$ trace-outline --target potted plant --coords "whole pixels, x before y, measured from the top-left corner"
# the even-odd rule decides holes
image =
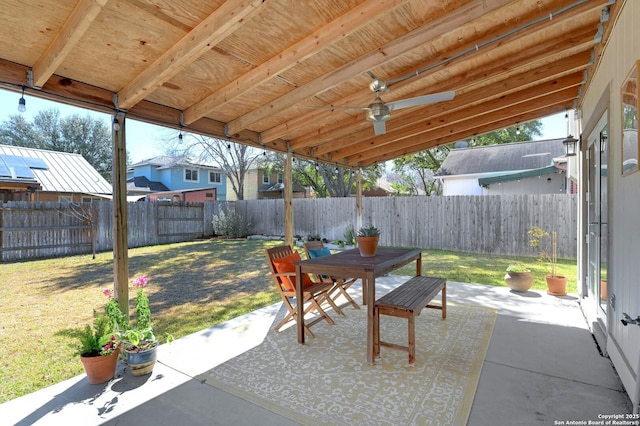
[[[121,344],[116,335],[112,321],[107,316],[99,314],[94,310],[94,321],[92,326],[88,324],[78,332],[78,336],[80,343],[79,353],[90,384],[99,384],[107,381],[114,377]]]
[[[132,284],[137,290],[135,306],[136,316],[135,326],[131,324],[119,308],[118,301],[113,296],[112,291],[108,290],[103,291],[110,299],[106,308],[106,314],[113,322],[122,341],[122,346],[128,364],[133,375],[138,376],[151,373],[157,359],[157,348],[159,343],[154,334],[151,319],[151,315],[148,296],[143,292],[148,283],[147,275],[140,275],[133,280]],[[171,336],[167,340],[172,341]]]
[[[566,295],[567,277],[556,274],[557,266],[557,233],[554,231],[550,233],[534,225],[528,232],[530,246],[539,250],[539,258],[540,262],[548,266],[549,274],[545,276],[548,288],[548,294],[556,296],[562,296]],[[550,246],[545,240],[551,236]]]
[[[521,263],[516,263],[508,266],[506,270],[506,274],[504,279],[507,284],[513,291],[524,292],[528,291],[532,287],[533,283],[533,276],[530,271],[526,266]]]
[[[380,232],[377,228],[372,225],[368,225],[360,228],[356,237],[357,244],[362,257],[371,257],[375,256],[379,240]]]

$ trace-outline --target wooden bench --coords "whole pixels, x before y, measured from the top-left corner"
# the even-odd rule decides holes
[[[409,355],[409,364],[413,366],[415,358],[415,317],[420,314],[424,307],[442,310],[442,318],[446,320],[446,280],[443,278],[416,276],[391,291],[375,302],[374,317],[375,322],[374,341],[374,356],[380,356],[380,347],[384,346],[407,351]],[[404,346],[387,342],[380,341],[380,315],[385,315],[408,318],[408,346]],[[441,305],[432,305],[428,303],[441,291],[442,292]]]

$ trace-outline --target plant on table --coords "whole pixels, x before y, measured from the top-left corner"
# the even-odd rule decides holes
[[[362,257],[371,257],[375,256],[380,235],[380,231],[375,226],[371,225],[367,225],[360,228],[357,235],[356,239],[358,244],[358,248]]]
[[[357,235],[360,237],[379,237],[380,233],[379,229],[374,226],[370,224],[360,228]]]

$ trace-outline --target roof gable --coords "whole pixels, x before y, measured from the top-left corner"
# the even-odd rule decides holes
[[[451,150],[447,157],[435,175],[440,177],[461,175],[491,173],[510,171],[521,171],[542,168],[553,165],[553,159],[565,155],[562,139],[552,139],[548,140],[521,142]]]

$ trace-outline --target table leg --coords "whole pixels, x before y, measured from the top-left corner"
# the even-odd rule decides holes
[[[421,253],[420,253],[417,258],[416,261],[416,276],[421,276],[421,263],[422,265],[421,258]]]
[[[302,278],[301,267],[298,265],[296,265],[296,302],[297,322],[296,320],[298,343],[303,345],[305,341],[304,324],[304,314],[303,293],[301,284],[302,282]]]
[[[374,338],[377,332],[376,328],[375,313],[374,311],[375,307],[375,277],[373,273],[369,273],[363,281],[363,284],[366,280],[367,288],[366,296],[367,304],[367,363],[371,365],[375,364],[374,347]]]

